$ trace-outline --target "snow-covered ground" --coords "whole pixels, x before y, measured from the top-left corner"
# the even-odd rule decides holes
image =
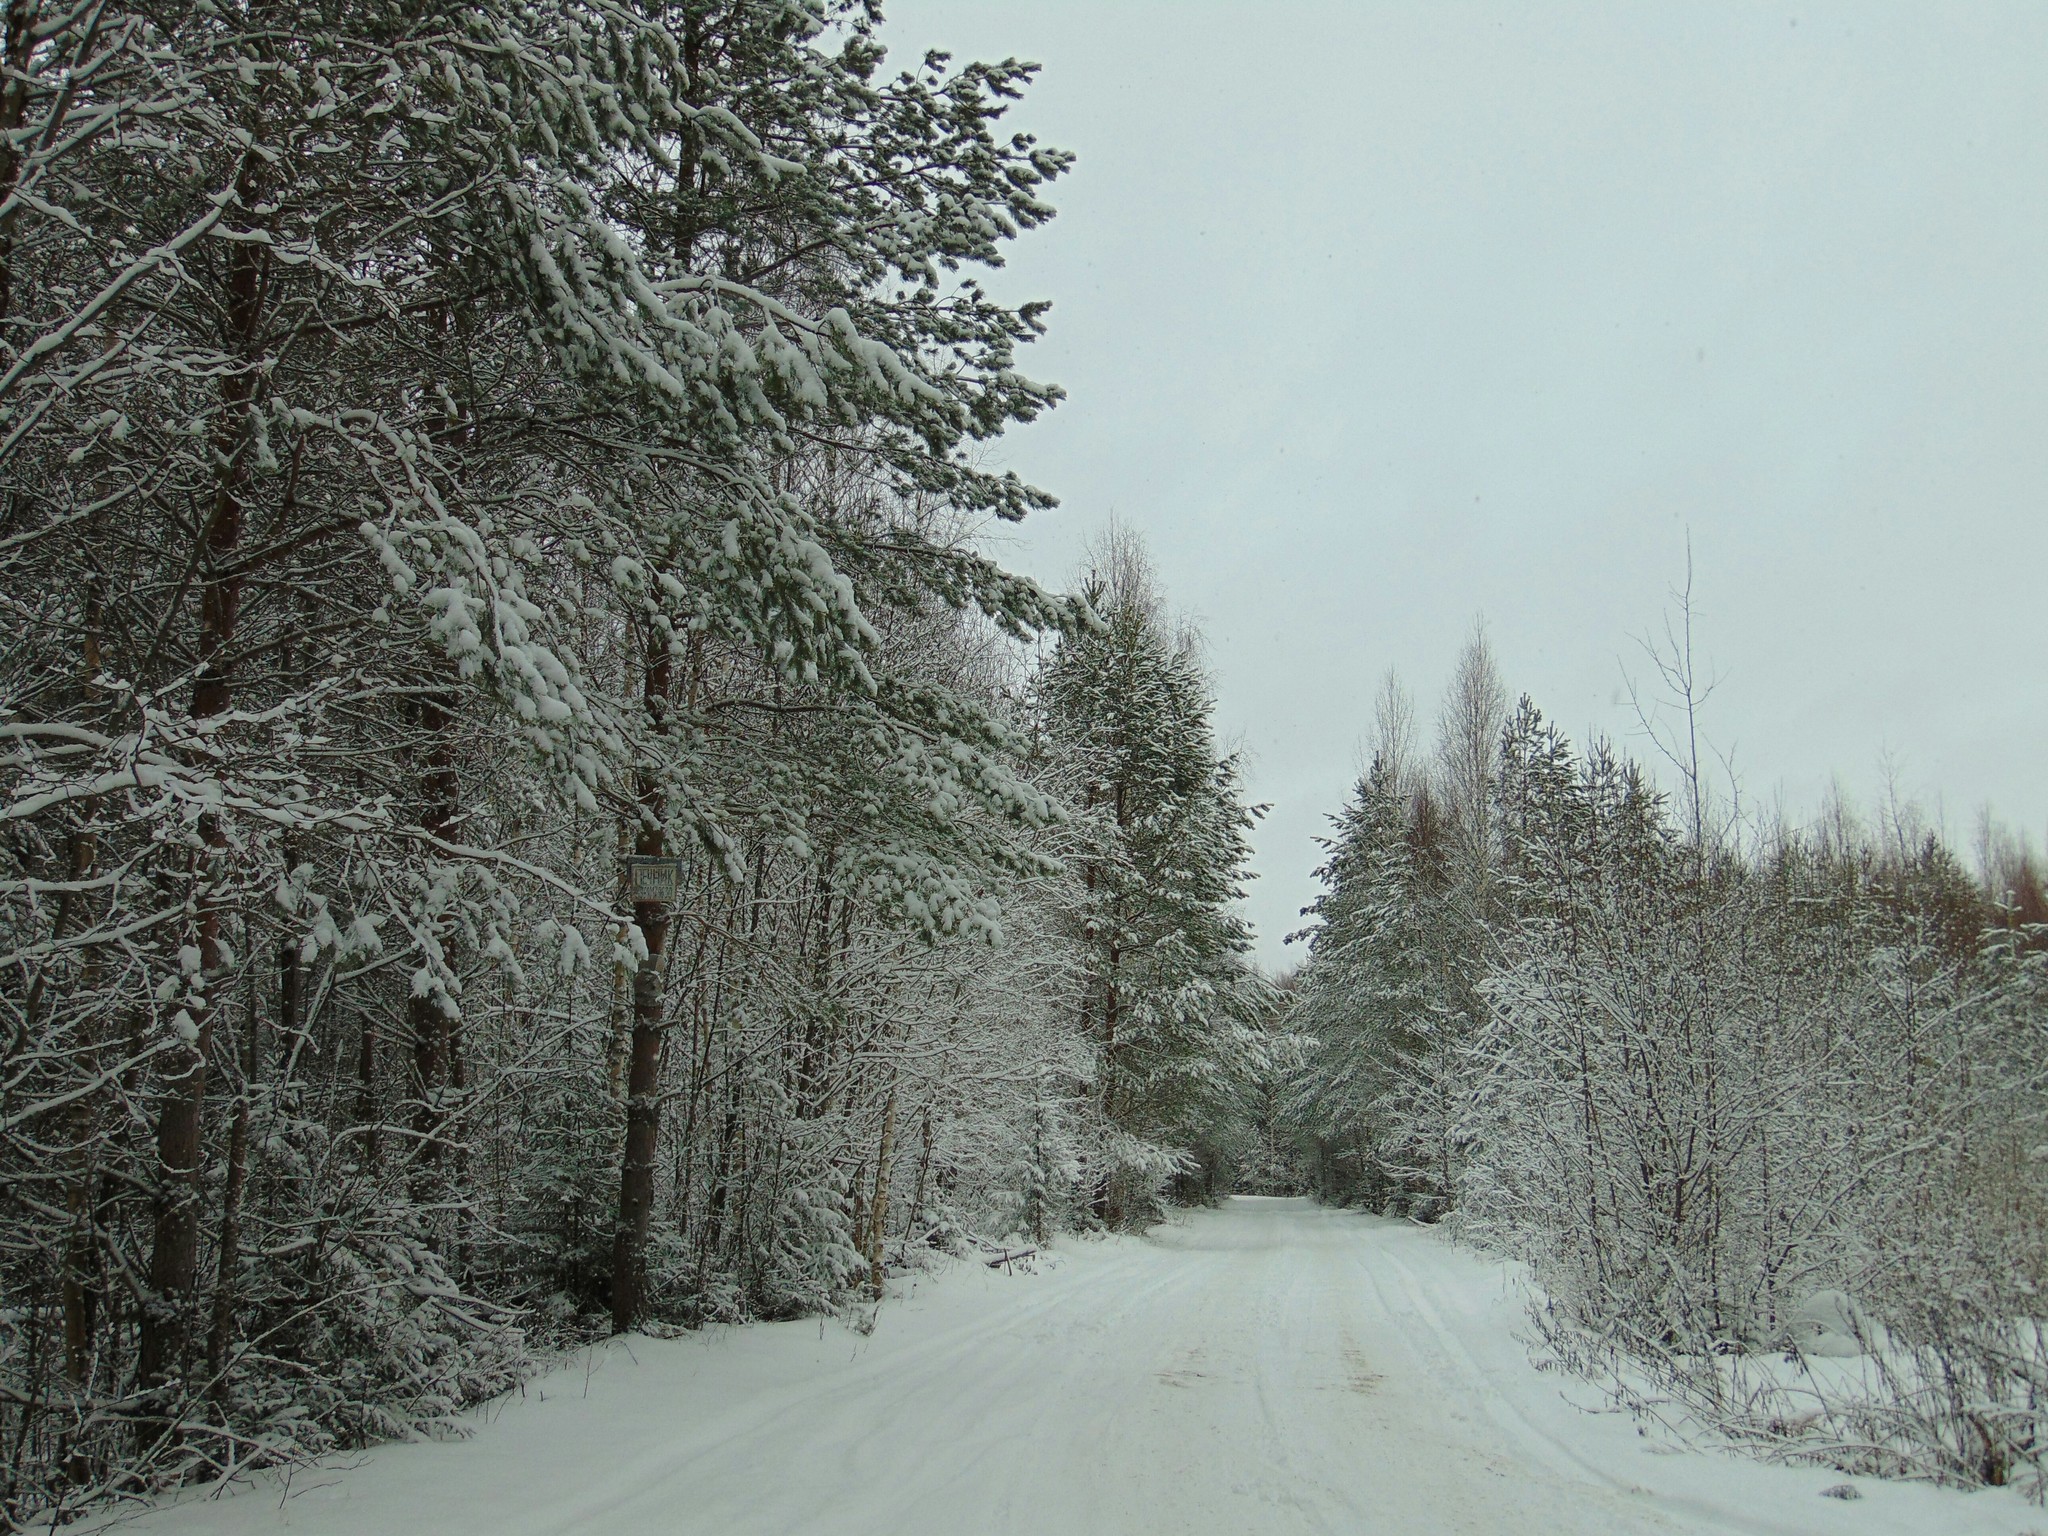
[[[338,1466],[147,1514],[124,1529],[153,1536],[291,1531],[341,1536],[684,1536],[688,1533],[949,1536],[1316,1532],[1560,1536],[1642,1532],[1998,1536],[2048,1529],[2048,1515],[2005,1492],[1968,1494],[1858,1480],[1855,1502],[1821,1496],[1843,1476],[1657,1447],[1621,1415],[1583,1411],[1589,1392],[1531,1367],[1517,1335],[1522,1313],[1507,1271],[1416,1227],[1292,1201],[1241,1198],[1139,1238],[1072,1243],[1032,1274],[960,1266],[883,1308],[871,1337],[818,1321],[610,1344],[486,1411],[469,1441],[387,1446]]]

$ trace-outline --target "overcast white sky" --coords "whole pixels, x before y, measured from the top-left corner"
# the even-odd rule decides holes
[[[1982,803],[2038,835],[2048,822],[2048,673],[2041,597],[2048,537],[2048,5],[2028,4],[1321,4],[1300,0],[891,0],[887,33],[901,63],[926,46],[1045,64],[1015,124],[1080,155],[1051,226],[1021,242],[997,292],[1053,299],[1050,336],[1024,364],[1070,391],[1066,405],[1006,443],[1003,459],[1064,502],[1019,529],[1009,563],[1058,585],[1112,513],[1145,534],[1173,601],[1206,627],[1223,731],[1249,751],[1253,793],[1274,806],[1259,835],[1252,906],[1269,966],[1300,958],[1279,943],[1314,890],[1315,837],[1349,790],[1378,677],[1392,666],[1431,710],[1475,613],[1484,613],[1507,679],[1574,735],[1632,730],[1620,686],[1634,636],[1656,626],[1691,532],[1703,651],[1724,679],[1706,724],[1742,770],[1746,794],[1810,813],[1835,774],[1867,808],[1879,797],[1882,756],[1963,842]]]

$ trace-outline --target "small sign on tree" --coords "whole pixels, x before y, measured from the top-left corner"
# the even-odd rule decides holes
[[[630,901],[634,904],[650,903],[673,904],[678,900],[681,876],[681,859],[668,856],[633,855],[627,858],[627,881]]]

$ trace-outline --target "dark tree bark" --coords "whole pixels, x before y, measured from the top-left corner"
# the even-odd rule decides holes
[[[236,1097],[231,1127],[226,1184],[223,1197],[215,1291],[207,1351],[209,1391],[219,1399],[226,1395],[226,1368],[237,1318],[242,1203],[247,1180],[251,1092],[255,1086],[261,1063],[260,1014],[252,1001],[247,1020],[247,1037],[244,1043],[241,1090]]]
[[[414,1100],[411,1128],[415,1136],[412,1188],[414,1199],[423,1202],[433,1199],[440,1182],[445,1113],[442,1090],[454,1052],[452,1037],[455,1025],[433,994],[408,999]],[[458,812],[459,785],[453,736],[454,718],[452,697],[429,693],[420,702],[420,722],[427,737],[426,766],[421,785],[422,804],[421,827],[431,838],[446,840]],[[452,929],[443,921],[438,937],[444,947]]]
[[[202,1122],[214,1010],[213,987],[226,969],[222,910],[209,889],[226,878],[227,838],[216,814],[208,813],[199,824],[202,847],[193,872],[201,892],[194,926],[199,965],[185,1038],[165,1056],[164,1091],[156,1128],[158,1187],[148,1281],[151,1294],[143,1313],[138,1355],[138,1383],[146,1388],[160,1386],[182,1367],[198,1259],[198,1177],[202,1153]],[[245,579],[236,557],[242,543],[252,479],[249,413],[255,406],[262,369],[256,353],[267,288],[268,247],[251,242],[235,242],[229,255],[225,297],[230,346],[243,363],[223,376],[215,445],[220,467],[214,499],[201,535],[201,590],[196,673],[190,705],[194,720],[218,718],[231,707],[231,654]],[[244,208],[256,203],[263,161],[250,153],[237,177],[237,198]]]
[[[632,1037],[629,1056],[625,1138],[612,1273],[612,1319],[615,1333],[628,1330],[637,1320],[644,1300],[646,1246],[651,1227],[661,1116],[659,1072],[664,1026],[664,953],[670,917],[663,903],[643,902],[633,908],[647,953],[634,977]],[[642,699],[657,735],[666,721],[673,670],[665,638],[658,633],[649,637]],[[644,772],[639,786],[642,820],[634,843],[637,854],[660,857],[666,853],[665,802],[655,775]]]

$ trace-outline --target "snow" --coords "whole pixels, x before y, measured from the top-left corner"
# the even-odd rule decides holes
[[[1803,1355],[1816,1358],[1856,1358],[1864,1353],[1863,1340],[1871,1336],[1872,1329],[1850,1297],[1838,1290],[1820,1290],[1807,1297],[1793,1312],[1788,1328],[1794,1343]]]
[[[593,1350],[482,1413],[469,1441],[393,1445],[236,1494],[152,1511],[122,1527],[144,1536],[302,1532],[315,1536],[542,1536],[600,1530],[608,1536],[830,1532],[837,1536],[1031,1532],[1035,1536],[1121,1536],[1125,1533],[1544,1533],[1712,1533],[1716,1536],[1994,1536],[2048,1529],[2048,1516],[2007,1491],[1968,1493],[1850,1478],[1858,1499],[1822,1496],[1846,1481],[1829,1469],[1775,1467],[1656,1443],[1584,1386],[1530,1366],[1516,1273],[1413,1225],[1289,1200],[1241,1198],[1139,1237],[1071,1243],[1027,1274],[963,1264],[936,1278],[903,1279],[869,1334],[816,1320],[656,1340],[636,1337]]]

